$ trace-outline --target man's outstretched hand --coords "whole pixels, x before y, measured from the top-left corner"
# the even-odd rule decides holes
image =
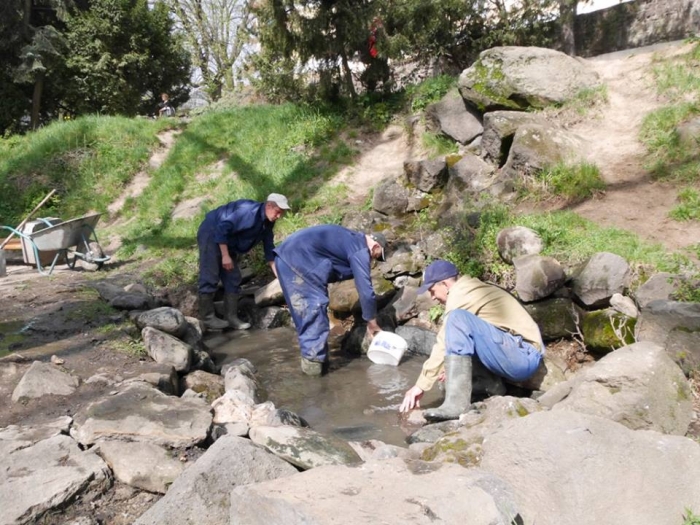
[[[420,408],[420,400],[424,394],[423,390],[416,386],[414,386],[407,391],[405,395],[402,403],[399,409],[401,413],[407,412],[415,408]]]

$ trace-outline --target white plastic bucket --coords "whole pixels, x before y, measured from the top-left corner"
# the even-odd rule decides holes
[[[374,336],[367,353],[368,358],[374,363],[379,364],[385,364],[394,366],[398,365],[408,345],[407,341],[400,336],[394,333],[386,331],[381,331]]]

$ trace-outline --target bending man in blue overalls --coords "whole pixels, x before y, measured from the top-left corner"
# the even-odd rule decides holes
[[[387,241],[382,234],[367,235],[336,225],[321,225],[300,230],[291,235],[275,250],[277,275],[297,331],[301,353],[301,368],[305,374],[315,376],[321,375],[327,366],[329,325],[327,310],[329,303],[327,284],[354,278],[364,319],[367,323],[367,332],[371,338],[380,330],[376,320],[377,306],[370,275],[371,259],[383,259]]]
[[[240,320],[237,313],[242,276],[238,264],[238,255],[246,253],[262,240],[266,260],[275,274],[273,229],[275,221],[283,216],[284,212],[290,208],[286,196],[274,193],[269,195],[264,203],[244,199],[231,202],[207,213],[198,230],[197,239],[199,250],[199,316],[208,330],[221,330],[230,326],[236,329],[248,329],[251,325]],[[224,289],[225,321],[215,317],[214,298],[220,279]]]
[[[472,359],[476,358],[487,370],[496,376],[515,382],[525,381],[536,372],[542,360],[545,349],[538,326],[518,300],[506,291],[498,287],[467,276],[460,277],[457,268],[447,261],[439,260],[430,264],[424,271],[424,282],[418,293],[430,292],[431,297],[445,306],[443,322],[429,358],[424,364],[416,385],[407,391],[400,407],[402,413],[418,407],[424,392],[432,388],[436,380],[444,380],[446,393],[444,402],[440,407],[424,411],[423,415],[429,421],[455,420],[471,405],[472,383]]]

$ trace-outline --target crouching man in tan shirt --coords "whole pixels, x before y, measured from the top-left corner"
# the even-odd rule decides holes
[[[407,391],[400,407],[402,413],[418,407],[424,392],[431,389],[444,368],[446,387],[445,401],[439,408],[424,411],[424,417],[430,421],[457,419],[470,405],[472,390],[472,359],[475,355],[486,369],[498,376],[514,382],[524,381],[533,375],[538,368],[543,357],[544,347],[538,326],[515,297],[499,287],[485,283],[476,278],[460,277],[457,268],[447,261],[438,260],[430,264],[424,272],[424,283],[418,293],[430,292],[430,296],[446,306],[442,324],[430,356],[424,364],[416,385]]]

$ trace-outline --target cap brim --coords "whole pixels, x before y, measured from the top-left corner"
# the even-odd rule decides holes
[[[418,288],[417,294],[420,295],[421,295],[428,291],[435,283],[424,283],[423,285]]]

